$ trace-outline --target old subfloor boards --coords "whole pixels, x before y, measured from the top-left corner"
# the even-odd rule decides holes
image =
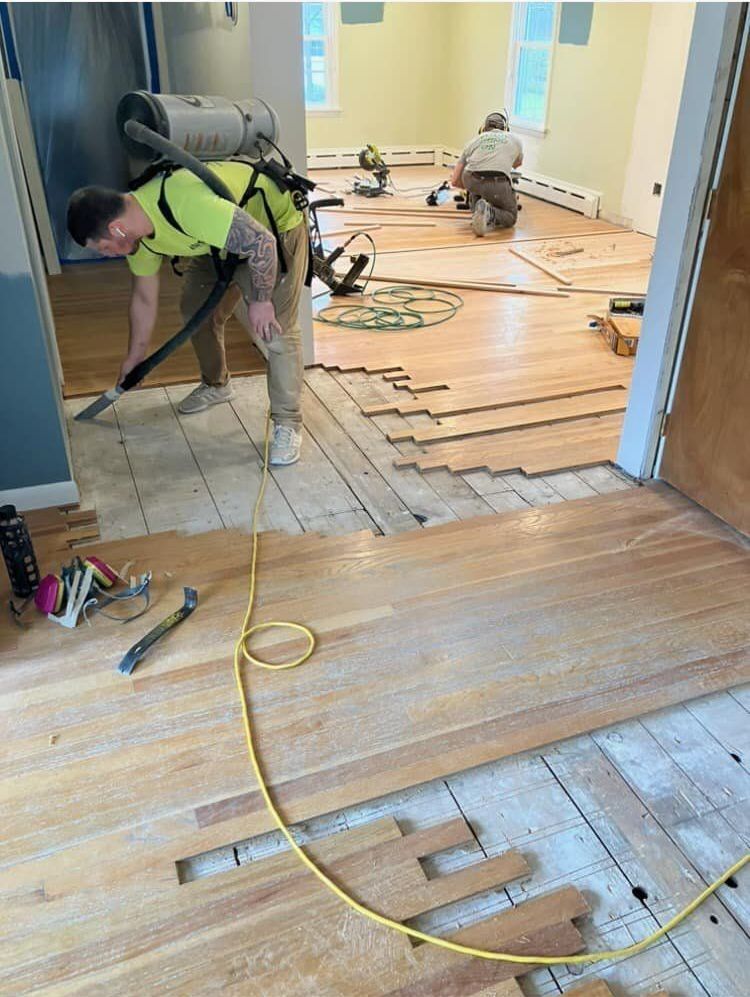
[[[266,772],[287,819],[298,820],[742,682],[750,676],[750,569],[747,552],[723,525],[668,488],[647,488],[563,505],[374,538],[264,535],[261,546],[258,617],[307,621],[318,635],[318,654],[305,667],[287,675],[248,674],[253,718]],[[301,893],[284,885],[295,873],[282,856],[271,874],[248,867],[178,886],[175,862],[268,829],[270,823],[249,774],[229,655],[244,610],[247,539],[229,530],[192,537],[164,534],[93,547],[113,564],[135,559],[133,570],[154,569],[155,603],[142,629],[180,603],[184,583],[199,589],[199,609],[126,680],[114,668],[133,636],[111,621],[97,620],[92,629],[60,634],[39,618],[23,633],[4,621],[0,705],[5,736],[0,782],[5,814],[0,855],[5,947],[2,984],[8,994],[36,989],[59,993],[203,992],[221,964],[226,983],[306,966],[338,972],[334,950],[301,943],[312,901],[302,899],[307,888],[326,915],[328,899],[306,880]],[[369,929],[336,910],[371,964],[403,965],[390,935],[369,943]],[[337,877],[366,898],[368,880],[355,860],[342,866]],[[288,658],[296,644],[267,641],[264,654]],[[391,984],[391,991],[414,984],[411,978]]]

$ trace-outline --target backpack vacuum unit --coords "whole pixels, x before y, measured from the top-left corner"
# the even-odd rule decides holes
[[[127,151],[136,159],[149,163],[146,172],[152,176],[179,168],[189,169],[219,196],[236,203],[223,181],[205,165],[205,161],[235,159],[249,162],[257,172],[267,175],[282,190],[289,191],[298,210],[305,210],[308,204],[307,194],[316,187],[313,182],[295,173],[291,163],[276,144],[279,136],[279,118],[272,107],[259,98],[236,102],[223,97],[182,96],[135,91],[127,94],[119,102],[116,119],[121,140]],[[90,420],[113,404],[121,394],[140,383],[154,368],[194,335],[218,304],[228,287],[240,258],[231,255],[220,261],[218,251],[214,255],[218,280],[206,300],[181,330],[129,372],[120,384],[106,392],[76,416],[77,420]],[[275,151],[281,160],[265,158]]]

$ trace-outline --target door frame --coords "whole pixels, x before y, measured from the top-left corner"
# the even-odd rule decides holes
[[[697,3],[696,12],[655,250],[641,337],[616,464],[638,479],[657,477],[662,445],[662,429],[672,400],[707,231],[711,195],[717,184],[739,75],[737,69],[745,52],[748,34],[748,3]]]

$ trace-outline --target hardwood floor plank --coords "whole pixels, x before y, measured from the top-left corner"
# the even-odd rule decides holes
[[[518,469],[529,475],[542,474],[599,464],[615,459],[623,417],[617,415],[591,419],[580,419],[565,423],[508,432],[466,441],[456,441],[430,447],[397,459],[395,463],[397,467],[418,467],[424,471],[446,467],[455,472],[487,470],[493,473],[506,473]]]
[[[410,439],[417,444],[422,445],[507,431],[524,427],[531,427],[572,420],[585,416],[595,416],[626,411],[627,393],[623,388],[605,391],[586,393],[566,398],[517,406],[509,406],[489,412],[483,412],[441,419],[439,425],[430,424],[411,433],[408,429],[389,434],[389,439],[395,443]]]
[[[131,279],[125,260],[102,260],[94,262],[63,266],[62,273],[47,280],[64,378],[64,394],[67,399],[103,393],[113,386],[128,343],[128,307]],[[179,309],[181,281],[166,263],[161,269],[161,294],[154,340],[154,348],[179,330],[184,325]],[[236,375],[264,372],[266,363],[239,322],[233,318],[227,323],[226,344],[229,369]],[[199,378],[198,364],[191,346],[186,343],[146,379],[145,384],[150,387],[193,382]]]

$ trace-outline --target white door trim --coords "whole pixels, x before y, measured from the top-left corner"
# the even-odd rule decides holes
[[[707,201],[714,176],[735,76],[735,59],[746,19],[747,3],[698,3],[696,13],[656,244],[641,337],[617,460],[618,465],[637,478],[653,478],[658,452],[662,425],[691,294]]]

